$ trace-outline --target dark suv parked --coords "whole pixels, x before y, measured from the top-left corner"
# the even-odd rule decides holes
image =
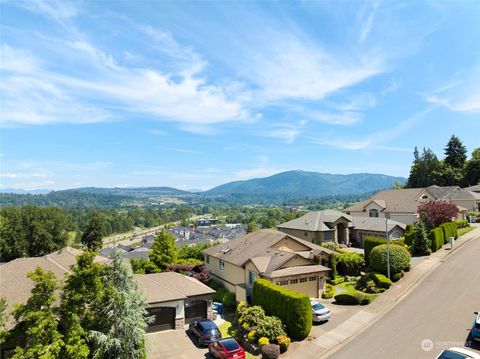
[[[193,335],[197,337],[199,345],[203,345],[204,346],[216,341],[221,338],[221,334],[218,328],[214,322],[210,320],[201,320],[190,323],[188,331]]]

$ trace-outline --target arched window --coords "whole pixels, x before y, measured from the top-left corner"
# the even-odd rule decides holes
[[[377,209],[370,209],[369,212],[369,217],[379,217],[379,213]]]

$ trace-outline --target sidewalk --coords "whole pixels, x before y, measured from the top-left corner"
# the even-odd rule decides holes
[[[475,229],[456,240],[452,250],[448,244],[411,269],[399,282],[393,284],[391,288],[382,294],[371,304],[364,307],[365,309],[358,312],[349,319],[332,330],[311,341],[306,340],[293,352],[287,352],[285,356],[290,359],[303,358],[315,358],[319,359],[326,358],[354,338],[355,335],[365,330],[378,320],[419,285],[424,278],[433,271],[450,255],[474,238],[480,237],[480,224],[471,224]]]

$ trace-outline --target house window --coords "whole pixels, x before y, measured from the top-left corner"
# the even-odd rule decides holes
[[[279,284],[278,285],[282,286],[287,285],[288,285],[288,281],[281,281],[277,283]]]
[[[248,283],[251,288],[253,285],[253,284],[257,278],[257,273],[255,272],[249,271],[248,274]]]
[[[300,283],[304,283],[307,282],[307,278],[302,278],[298,281],[300,281]]]
[[[224,270],[224,265],[225,265],[223,260],[220,259],[219,262],[219,266],[220,270]]]
[[[317,279],[317,277],[309,277],[308,280],[311,281],[316,281]]]
[[[209,255],[205,255],[205,261],[208,265],[209,263]]]
[[[379,217],[379,213],[377,209],[373,209],[369,210],[369,217]]]
[[[297,284],[298,283],[298,279],[292,279],[294,280],[290,280],[290,284]]]

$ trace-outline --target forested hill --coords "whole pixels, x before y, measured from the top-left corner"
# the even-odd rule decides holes
[[[394,187],[396,181],[403,183],[407,180],[402,177],[396,177],[379,174],[372,174],[364,173],[344,175],[302,171],[289,171],[276,174],[270,177],[239,181],[232,182],[218,186],[203,193],[205,195],[225,196],[234,195],[232,196],[240,195],[272,197],[297,198],[333,196],[340,195],[352,195],[366,193]]]

